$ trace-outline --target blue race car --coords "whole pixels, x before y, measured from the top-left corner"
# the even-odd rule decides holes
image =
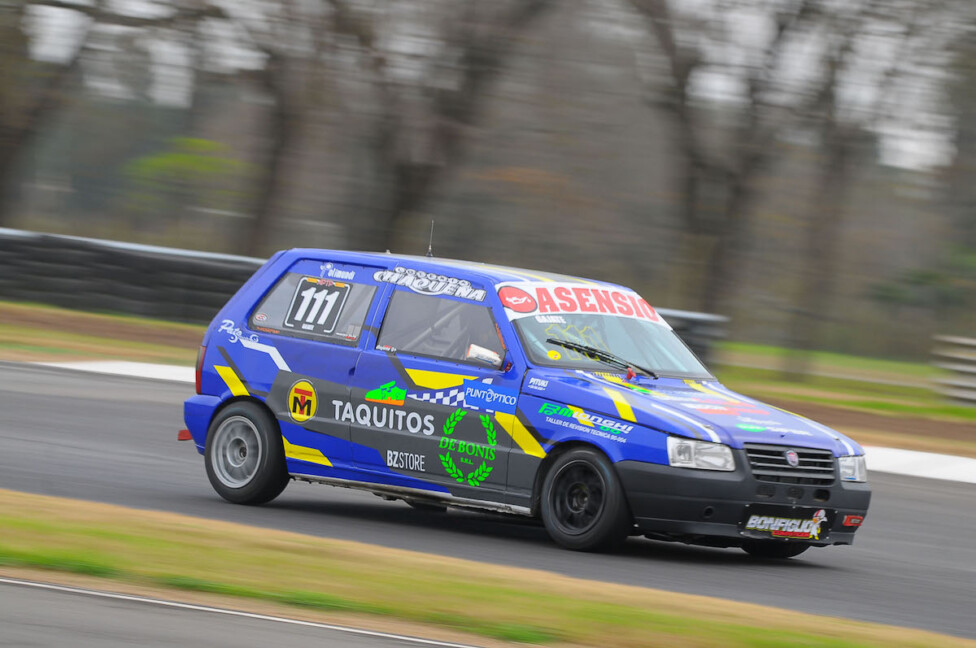
[[[260,505],[277,497],[291,478],[358,488],[422,508],[467,507],[541,518],[552,539],[569,549],[612,549],[630,535],[714,546],[738,546],[758,557],[788,558],[816,545],[851,544],[870,502],[863,452],[856,443],[831,429],[723,388],[645,299],[625,287],[586,279],[453,260],[297,248],[274,255],[225,305],[206,332],[197,363],[197,395],[185,401],[185,421],[216,492],[231,502]]]

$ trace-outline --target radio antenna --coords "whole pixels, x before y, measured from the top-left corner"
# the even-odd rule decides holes
[[[431,228],[430,232],[428,249],[425,257],[433,257],[432,249],[432,245],[434,225],[434,221],[432,218],[431,223]]]

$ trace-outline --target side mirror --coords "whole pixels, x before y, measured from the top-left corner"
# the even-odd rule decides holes
[[[465,359],[472,360],[488,365],[496,369],[502,368],[502,357],[497,353],[489,349],[474,344],[470,344],[465,354]]]

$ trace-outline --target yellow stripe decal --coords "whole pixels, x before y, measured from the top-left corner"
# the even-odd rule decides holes
[[[612,388],[604,387],[603,389],[613,401],[616,407],[619,417],[627,421],[636,422],[636,419],[632,408],[622,393]]]
[[[473,376],[404,368],[413,382],[421,388],[432,389],[444,389],[461,386],[465,380],[469,380],[475,378]]]
[[[543,458],[546,456],[546,452],[538,442],[519,420],[514,414],[502,413],[495,413],[495,419],[499,424],[511,437],[516,444],[528,455]]]
[[[697,391],[711,395],[722,399],[728,402],[736,403],[741,401],[706,387],[692,380],[685,380],[684,382]]]
[[[297,445],[291,443],[282,436],[283,445],[286,457],[290,459],[294,459],[331,467],[333,465],[329,459],[320,451],[316,449]]]
[[[215,365],[215,369],[226,384],[234,396],[247,396],[248,392],[244,385],[233,370],[228,366],[219,366]]]
[[[593,427],[593,423],[585,416],[581,416],[583,417],[575,418],[576,422],[589,427]],[[567,405],[567,408],[576,413],[584,414],[583,410],[577,406]]]

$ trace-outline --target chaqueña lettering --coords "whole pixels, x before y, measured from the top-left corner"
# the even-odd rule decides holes
[[[392,270],[379,270],[374,273],[373,278],[377,281],[406,287],[417,293],[427,295],[448,295],[479,302],[485,301],[486,290],[474,288],[467,280],[398,266]]]

